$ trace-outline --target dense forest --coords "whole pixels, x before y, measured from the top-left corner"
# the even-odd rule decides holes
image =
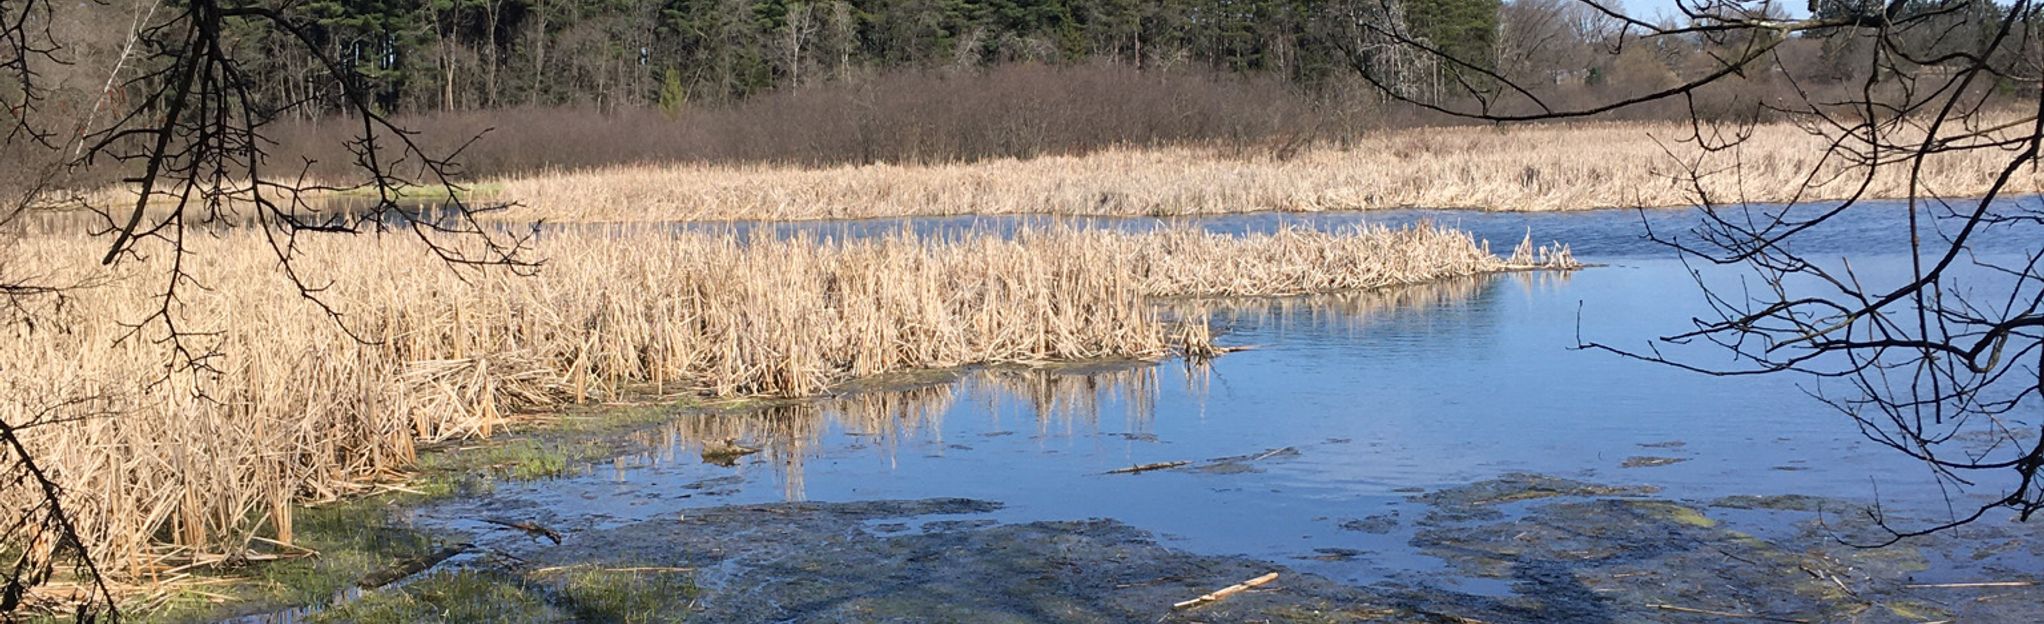
[[[963,69],[1019,62],[1054,64],[1108,62],[1144,69],[1195,69],[1269,74],[1312,89],[1349,75],[1359,54],[1385,73],[1424,73],[1400,78],[1438,91],[1443,69],[1408,47],[1387,45],[1372,30],[1393,30],[1483,68],[1507,70],[1533,82],[1649,81],[1711,64],[1708,39],[1643,41],[1615,55],[1610,50],[1625,43],[1622,25],[1585,3],[1566,0],[991,0],[307,0],[296,8],[325,52],[371,79],[383,105],[395,111],[468,110],[517,105],[595,104],[604,107],[727,101],[778,88],[853,79],[869,71]],[[274,30],[251,32],[243,52],[259,62],[275,102],[324,99],[312,60]],[[1812,42],[1797,63],[1846,80],[1860,61],[1848,35]],[[1864,0],[1823,0],[1814,7],[1819,15],[1872,10],[1887,3]],[[1951,20],[1985,27],[1998,17],[1996,4],[1978,1]]]
[[[856,162],[1021,156],[1115,145],[1218,141],[1231,144],[1334,138],[1387,125],[1427,122],[1425,112],[1395,105],[1382,89],[1419,101],[1441,102],[1497,86],[1500,77],[1539,93],[1550,103],[1588,102],[1666,87],[1716,70],[1744,42],[1707,35],[1641,38],[1638,29],[1578,0],[331,0],[250,1],[277,7],[299,24],[296,34],[256,20],[228,19],[230,53],[254,79],[252,100],[278,121],[283,154],[343,165],[337,147],[306,139],[352,132],[332,122],[345,100],[325,62],[338,64],[382,109],[452,146],[488,128],[496,134],[468,155],[479,172],[653,160],[769,160]],[[1868,32],[1843,27],[1786,40],[1761,66],[1698,93],[1696,98],[1619,111],[1607,117],[1745,116],[1768,113],[1765,103],[1808,90],[1847,89],[1909,60],[1878,56]],[[148,36],[151,20],[173,12],[156,0],[70,0],[52,19],[67,63],[42,70],[62,87],[45,110],[75,116],[143,99],[152,84],[107,78],[129,45],[167,44]],[[1916,1],[1939,16],[1920,35],[1946,47],[1974,45],[2004,10],[1994,3]],[[1874,0],[1818,0],[1810,9],[1820,17],[1881,10]],[[1777,11],[1775,4],[1750,3],[1755,11]]]
[[[777,88],[853,79],[867,72],[906,69],[960,69],[1020,62],[1055,64],[1110,62],[1145,69],[1202,69],[1273,74],[1306,86],[1321,84],[1344,70],[1336,25],[1359,6],[1309,0],[381,0],[315,0],[302,7],[326,52],[372,79],[383,104],[393,110],[471,110],[512,105],[594,104],[603,107],[726,101]],[[1408,11],[1414,32],[1476,59],[1494,48],[1502,5],[1496,0],[1415,0]],[[314,74],[314,63],[273,31],[252,35],[247,52],[262,60],[275,101],[320,100],[319,82],[290,79]]]

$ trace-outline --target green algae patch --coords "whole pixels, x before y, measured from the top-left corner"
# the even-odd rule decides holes
[[[1739,509],[1815,512],[1827,510],[1843,509],[1850,505],[1848,502],[1830,498],[1791,494],[1762,496],[1750,495],[1738,495],[1722,497],[1711,501],[1708,506],[1722,508]]]
[[[408,502],[417,503],[454,495],[470,496],[488,494],[498,481],[529,481],[573,476],[593,464],[623,456],[639,446],[629,439],[630,434],[674,419],[731,409],[746,409],[751,402],[740,400],[706,401],[690,396],[657,396],[644,401],[570,406],[555,414],[523,416],[496,439],[466,440],[422,450],[409,480],[401,486],[418,497]]]
[[[1417,501],[1441,507],[1496,505],[1500,504],[1557,497],[1644,496],[1656,493],[1660,490],[1652,486],[1607,486],[1545,475],[1525,473],[1509,473],[1493,479],[1428,493],[1415,497]]]
[[[1879,606],[1895,616],[1917,622],[1925,622],[1950,619],[1950,615],[1942,609],[1933,605],[1923,602],[1903,600],[1880,603]]]
[[[1632,504],[1635,509],[1681,525],[1699,528],[1713,528],[1719,525],[1718,521],[1708,517],[1696,509],[1672,503],[1659,501],[1639,501]]]

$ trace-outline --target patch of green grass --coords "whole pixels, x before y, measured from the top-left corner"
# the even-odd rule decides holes
[[[592,569],[569,571],[558,589],[563,602],[571,607],[579,618],[585,621],[614,622],[628,624],[647,624],[685,621],[690,610],[690,604],[699,594],[699,590],[684,571],[670,570]]]
[[[365,594],[360,598],[311,615],[305,620],[312,623],[340,622],[404,624],[434,622],[467,622],[542,623],[563,621],[567,618],[515,579],[501,574],[466,570],[432,575],[402,586]]]
[[[440,548],[431,535],[392,526],[388,518],[392,497],[379,496],[314,508],[300,508],[295,515],[296,544],[317,551],[317,556],[256,563],[244,567],[212,571],[221,582],[203,586],[205,593],[231,598],[223,604],[216,597],[190,593],[175,597],[164,606],[147,613],[129,613],[140,622],[183,622],[212,621],[228,616],[277,610],[304,605],[323,605],[367,575],[401,559],[420,556]]]
[[[466,448],[450,449],[420,454],[417,474],[409,488],[432,495],[443,495],[460,491],[463,480],[472,479],[504,478],[527,480],[560,477],[571,473],[572,465],[591,460],[593,441],[558,440],[535,437],[513,437]]]
[[[182,595],[147,613],[129,613],[140,622],[196,622],[303,606],[323,606],[368,575],[404,560],[433,552],[443,544],[429,535],[390,525],[389,511],[449,496],[485,492],[497,480],[533,480],[571,475],[579,466],[618,456],[625,441],[618,434],[674,418],[680,408],[723,409],[723,404],[700,406],[691,401],[639,405],[575,407],[522,431],[515,431],[476,445],[421,452],[414,477],[403,487],[410,492],[391,492],[329,505],[297,508],[293,519],[296,544],[317,551],[319,556],[254,563],[240,568],[201,570],[218,581]],[[602,604],[611,604],[634,595],[622,586],[606,593],[593,579],[581,586]],[[448,599],[444,593],[428,594],[434,600]],[[403,605],[387,604],[377,608],[398,608]],[[464,578],[459,583],[480,582]]]
[[[622,434],[673,419],[683,410],[721,408],[682,398],[654,403],[619,405],[612,404],[570,407],[558,414],[524,424],[493,439],[462,446],[428,450],[420,454],[413,477],[405,488],[424,494],[427,500],[451,495],[487,492],[494,479],[531,480],[571,476],[581,466],[626,454],[628,445]]]

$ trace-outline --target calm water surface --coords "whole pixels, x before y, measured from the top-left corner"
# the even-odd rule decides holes
[[[1093,227],[1149,228],[1172,222],[1223,232],[1262,232],[1287,224],[1319,228],[1429,220],[1470,229],[1506,248],[1526,234],[1573,244],[1580,258],[1603,265],[1577,272],[1502,275],[1368,293],[1212,303],[1226,343],[1255,346],[1196,368],[1177,361],[1045,371],[985,370],[894,391],[863,392],[754,414],[689,417],[641,435],[645,450],[564,480],[501,485],[496,495],[530,500],[552,510],[565,528],[612,526],[710,505],[799,499],[826,501],[952,496],[998,500],[1008,507],[988,517],[1004,521],[1110,517],[1155,532],[1169,545],[1205,553],[1250,555],[1341,579],[1364,582],[1436,572],[1442,565],[1405,545],[1423,508],[1406,500],[1412,491],[1458,485],[1519,470],[1599,482],[1658,485],[1669,498],[1700,500],[1732,494],[1810,494],[1869,500],[1932,515],[1945,508],[1940,491],[1923,468],[1863,440],[1848,419],[1810,398],[1808,380],[1785,377],[1716,378],[1572,348],[1581,338],[1632,346],[1677,330],[1706,308],[1684,264],[1642,237],[1642,214],[1624,211],[1534,215],[1407,211],[1395,213],[1231,216],[1184,220],[1092,220]],[[1900,211],[1866,210],[1806,239],[1804,251],[1850,257],[1869,274],[1902,270]],[[1025,219],[960,218],[700,227],[771,228],[780,235],[866,236],[910,229],[926,234],[1011,229]],[[699,461],[700,440],[730,438],[768,449],[731,468]],[[1156,462],[1209,460],[1241,456],[1260,458],[1217,470],[1181,469],[1132,475],[1106,474],[1111,469]],[[473,501],[422,510],[427,523],[469,528]],[[1383,534],[1343,529],[1343,521],[1394,514],[1396,527]],[[1671,232],[1696,218],[1690,211],[1645,214],[1659,231]],[[1372,555],[1338,562],[1304,559],[1327,547],[1365,550]],[[1682,459],[1667,466],[1623,468],[1635,455]],[[1990,234],[1989,254],[2024,246],[2009,235]],[[1464,591],[1504,591],[1482,580],[1465,580]]]

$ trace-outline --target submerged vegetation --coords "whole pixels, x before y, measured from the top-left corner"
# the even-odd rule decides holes
[[[172,341],[118,332],[162,304],[151,262],[100,269],[76,237],[26,235],[12,248],[23,269],[90,283],[34,313],[51,325],[13,323],[0,355],[23,366],[0,391],[0,411],[69,486],[66,504],[93,553],[121,578],[144,579],[295,543],[293,503],[336,499],[412,468],[422,442],[491,435],[526,411],[641,392],[734,396],[805,396],[866,375],[983,363],[1162,357],[1174,348],[1210,348],[1203,318],[1166,315],[1152,300],[1187,295],[1269,294],[1369,288],[1520,268],[1573,266],[1565,248],[1534,250],[1501,259],[1464,233],[1426,224],[1402,229],[1365,228],[1336,233],[1295,230],[1242,238],[1185,230],[1133,233],[1053,227],[936,241],[909,234],[850,241],[676,233],[664,230],[546,231],[535,250],[548,261],[535,276],[454,271],[420,262],[419,242],[392,237],[311,242],[300,250],[330,316],[265,266],[275,261],[252,232],[230,230],[191,244],[198,260],[186,268],[203,288],[189,290],[176,322],[189,332]],[[555,474],[566,469],[563,449],[508,447],[480,452],[492,469],[514,477]],[[163,364],[196,354],[201,370],[165,369]],[[11,484],[0,501],[35,495]]]

